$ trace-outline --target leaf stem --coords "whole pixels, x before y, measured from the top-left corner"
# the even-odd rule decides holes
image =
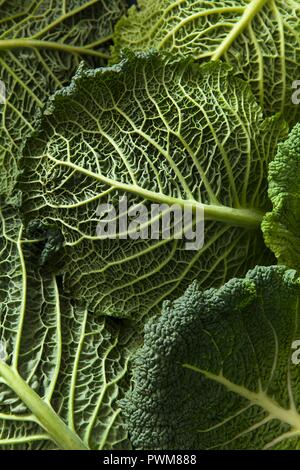
[[[109,186],[122,191],[137,195],[147,200],[161,204],[171,205],[176,204],[184,209],[190,207],[194,212],[198,209],[204,209],[205,220],[213,220],[218,221],[236,226],[245,226],[255,228],[259,227],[265,214],[263,212],[253,208],[233,208],[221,205],[213,205],[203,204],[194,199],[183,199],[172,196],[166,195],[162,193],[149,190],[135,184],[123,183],[93,172],[77,165],[69,161],[65,161],[59,160],[47,154],[49,159],[53,161],[57,165],[65,166],[108,185]]]
[[[211,58],[211,60],[215,61],[220,59],[228,50],[232,44],[236,39],[245,29],[249,24],[257,13],[261,10],[268,0],[252,0],[246,8],[239,22],[235,24],[235,25],[232,29],[228,35],[216,50]]]
[[[0,360],[0,374],[7,384],[17,395],[31,411],[36,418],[38,423],[48,434],[51,439],[63,450],[88,450],[88,449],[77,435],[71,431],[55,412],[51,406],[42,400],[42,398],[29,386],[16,370],[10,367]]]
[[[225,387],[230,391],[246,399],[251,403],[261,407],[261,408],[267,412],[272,419],[276,419],[282,422],[290,425],[293,431],[300,432],[300,416],[297,411],[297,409],[289,408],[285,408],[274,400],[273,396],[268,396],[266,392],[260,388],[256,391],[251,390],[242,385],[233,382],[225,377],[222,371],[218,374],[200,368],[189,363],[185,363],[181,366],[192,371],[198,373],[215,382]]]
[[[83,47],[69,45],[50,41],[42,40],[28,39],[25,38],[21,39],[16,39],[0,40],[0,50],[8,50],[17,48],[46,49],[51,49],[68,53],[80,55],[88,55],[97,57],[102,58],[109,58],[109,55],[103,52],[90,49]]]

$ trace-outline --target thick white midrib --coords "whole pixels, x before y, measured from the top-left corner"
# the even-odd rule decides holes
[[[300,431],[300,416],[294,408],[289,409],[285,409],[273,400],[263,391],[253,392],[243,387],[232,382],[221,374],[217,375],[187,363],[181,365],[186,368],[203,375],[207,378],[216,382],[224,386],[229,390],[237,394],[260,407],[269,413],[270,417],[277,419],[290,425],[294,431]]]
[[[166,204],[170,206],[176,204],[185,209],[191,208],[195,212],[199,209],[204,211],[205,220],[212,220],[227,223],[231,225],[238,226],[259,227],[265,214],[255,209],[238,209],[220,205],[211,205],[203,204],[195,200],[189,199],[182,199],[165,195],[165,194],[148,190],[136,185],[119,182],[112,179],[85,169],[69,161],[64,161],[56,159],[50,155],[46,156],[57,165],[64,166],[75,170],[80,173],[97,180],[110,186],[128,193],[139,195],[145,199],[160,204]]]
[[[5,382],[31,411],[36,421],[47,433],[50,439],[56,443],[58,447],[64,450],[88,450],[81,440],[76,434],[72,432],[55,412],[52,407],[41,398],[24,380],[18,373],[17,371],[2,361],[0,361],[0,376],[3,378]]]
[[[57,42],[53,41],[33,39],[27,38],[19,38],[17,39],[0,39],[0,50],[10,50],[18,48],[41,49],[47,49],[59,51],[71,54],[80,55],[86,55],[93,56],[101,58],[109,58],[109,55],[104,52],[80,46],[75,46],[67,44]]]
[[[212,56],[210,60],[219,60],[228,50],[232,44],[251,22],[252,20],[263,7],[269,0],[252,0],[247,6],[240,20],[238,21],[224,40],[218,47]]]

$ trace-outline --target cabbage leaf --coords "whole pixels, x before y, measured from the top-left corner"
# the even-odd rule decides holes
[[[284,264],[300,272],[300,124],[297,124],[291,132],[287,140],[280,144],[274,161],[270,163],[268,179],[269,179],[269,196],[273,204],[273,208],[272,212],[267,213],[263,220],[262,227],[266,244],[275,254],[280,264]]]
[[[28,140],[23,152],[23,173],[19,184],[23,194],[23,213],[29,237],[44,237],[45,243],[41,264],[58,260],[62,263],[56,270],[63,273],[65,289],[76,298],[84,299],[96,314],[138,317],[159,311],[162,300],[180,295],[194,278],[200,278],[204,288],[221,285],[232,276],[244,275],[250,267],[274,261],[263,242],[260,225],[264,213],[270,207],[267,194],[267,165],[274,155],[277,143],[285,134],[286,128],[276,117],[265,119],[247,84],[233,76],[229,66],[221,63],[211,63],[200,66],[184,60],[171,65],[163,54],[129,55],[120,65],[90,70],[82,64],[70,86],[55,94],[41,122],[39,130]],[[185,250],[185,240],[172,239],[129,239],[130,226],[123,233],[127,239],[102,239],[96,233],[99,217],[97,211],[100,202],[116,205],[125,195],[130,205],[157,203],[204,209],[205,223],[205,244],[200,250]],[[49,236],[49,227],[55,227],[61,234],[62,248]],[[61,256],[53,256],[59,251]]]
[[[53,274],[42,268],[37,269],[36,257],[40,248],[38,240],[24,241],[24,229],[14,206],[2,206],[0,216],[0,346],[0,445],[2,449],[62,449],[69,450],[130,448],[126,428],[117,403],[129,386],[127,375],[129,358],[133,350],[133,329],[111,319],[103,318],[96,321],[94,315],[87,311],[84,303],[76,304],[62,293],[60,280]]]
[[[191,57],[195,60],[216,60],[221,59],[232,65],[236,73],[248,82],[266,115],[284,111],[284,118],[293,123],[300,119],[300,106],[292,103],[293,83],[300,78],[300,4],[298,0],[179,0],[138,0],[138,6],[131,7],[127,16],[123,16],[115,27],[113,59],[118,62],[122,49],[127,48],[138,51],[154,48],[167,50],[177,57]]]
[[[99,65],[104,64],[109,55],[109,50],[114,24],[125,11],[126,0],[110,0],[108,6],[106,0],[74,0],[66,2],[59,0],[16,0],[1,2],[0,7],[0,79],[5,85],[6,102],[0,105],[0,116],[1,120],[0,133],[0,194],[9,197],[15,182],[20,147],[28,134],[32,131],[36,114],[44,105],[50,95],[68,83],[82,59],[88,60],[90,64]]]
[[[134,387],[123,402],[124,412],[127,418],[131,440],[135,448],[154,449],[199,449],[204,450],[263,449],[300,450],[300,381],[299,377],[300,299],[300,283],[295,271],[273,266],[255,268],[243,279],[233,279],[219,289],[210,289],[203,292],[197,283],[192,284],[180,299],[164,304],[162,315],[148,324],[145,329],[145,343],[135,360]]]

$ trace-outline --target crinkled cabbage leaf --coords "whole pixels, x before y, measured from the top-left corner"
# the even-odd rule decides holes
[[[148,449],[220,449],[279,449],[300,450],[300,378],[299,374],[300,304],[300,283],[295,271],[273,266],[269,267],[257,267],[243,279],[233,279],[220,289],[210,289],[203,292],[197,283],[192,284],[181,298],[173,302],[166,302],[161,315],[146,326],[144,345],[135,360],[134,387],[123,402],[124,411],[127,417],[130,436],[134,447]]]
[[[284,117],[292,123],[300,119],[300,106],[292,102],[292,95],[297,92],[293,87],[300,76],[300,2],[293,0],[179,0],[139,0],[138,5],[131,8],[127,15],[120,20],[115,29],[113,59],[118,62],[123,47],[139,51],[154,48],[160,50],[165,49],[173,53],[175,57],[182,56],[189,56],[196,60],[214,60],[221,59],[232,65],[236,73],[249,82],[258,101],[267,115],[284,110]]]
[[[233,276],[245,274],[250,267],[274,261],[263,242],[260,225],[264,213],[269,207],[267,192],[267,168],[276,151],[277,142],[285,135],[286,128],[277,117],[265,119],[248,85],[233,75],[229,66],[221,63],[192,64],[185,60],[171,65],[163,54],[130,55],[119,65],[91,70],[81,66],[70,86],[55,94],[41,122],[39,130],[29,139],[24,149],[23,172],[20,183],[23,194],[23,212],[29,237],[44,237],[46,243],[40,263],[46,264],[58,258],[62,265],[56,269],[64,275],[64,286],[75,298],[84,299],[94,313],[118,316],[141,316],[159,311],[162,299],[178,297],[194,278],[199,278],[203,287],[219,286]],[[129,223],[118,239],[98,237],[99,203],[112,204],[119,218],[118,200],[126,196],[129,208],[153,203],[205,209],[205,243],[199,250],[187,250],[184,238],[131,239],[132,228]],[[56,243],[53,237],[55,230],[61,234],[61,241]],[[150,214],[147,226],[154,222]],[[61,256],[53,256],[59,251]]]
[[[102,65],[107,58],[114,24],[125,11],[126,0],[74,0],[66,2],[59,0],[15,0],[2,2],[0,6],[0,80],[4,83],[6,99],[5,103],[0,105],[1,124],[0,129],[0,195],[9,196],[14,185],[17,171],[17,163],[20,147],[26,137],[32,130],[36,114],[54,91],[68,84],[81,60],[84,59],[95,65]]]
[[[277,154],[273,162],[271,162],[269,169],[269,196],[273,204],[273,211],[267,214],[263,220],[262,227],[266,243],[275,254],[279,262],[295,269],[300,273],[300,124],[297,124],[290,134],[287,140],[279,145]]]
[[[35,260],[40,248],[38,240],[24,241],[23,237],[24,231],[15,207],[3,206],[0,213],[1,230],[0,243],[0,443],[1,449],[62,449],[69,450],[129,448],[130,446],[124,421],[120,414],[118,401],[129,386],[127,374],[129,358],[133,349],[134,336],[131,327],[107,318],[95,319],[94,315],[85,308],[84,304],[75,304],[61,292],[61,283],[55,275],[42,268],[38,268]]]

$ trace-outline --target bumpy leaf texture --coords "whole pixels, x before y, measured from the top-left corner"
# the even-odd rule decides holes
[[[267,214],[263,220],[262,227],[266,243],[275,254],[279,262],[295,269],[300,273],[300,124],[297,124],[291,132],[288,139],[283,143],[279,145],[278,151],[274,161],[270,164],[269,171],[269,196],[273,204],[273,211]]]
[[[292,124],[300,118],[300,107],[292,103],[293,83],[300,78],[300,2],[296,0],[217,0],[213,1],[193,0],[138,0],[138,7],[134,6],[129,10],[129,14],[121,19],[115,28],[113,59],[118,62],[122,48],[128,48],[139,51],[151,48],[165,49],[179,56],[189,56],[196,60],[222,59],[233,66],[235,71],[250,84],[258,101],[267,115],[284,110],[286,119]]]
[[[133,445],[138,448],[157,449],[300,449],[300,398],[299,355],[300,322],[299,317],[300,284],[295,272],[281,267],[258,267],[248,273],[245,279],[232,279],[219,290],[211,289],[203,292],[195,282],[178,301],[165,303],[161,316],[146,326],[144,345],[137,356],[133,390],[122,403],[128,419],[130,435]]]
[[[268,163],[275,153],[277,143],[285,132],[285,128],[276,117],[265,120],[247,84],[233,76],[229,66],[219,63],[194,65],[184,61],[172,65],[163,57],[154,53],[147,55],[131,55],[119,65],[92,70],[81,66],[70,87],[56,94],[40,125],[40,129],[28,142],[24,150],[23,173],[20,185],[23,192],[24,211],[29,236],[42,236],[49,226],[57,228],[62,233],[64,285],[76,297],[85,299],[93,312],[117,316],[142,315],[158,311],[162,300],[177,296],[198,276],[204,287],[219,286],[233,276],[244,274],[251,266],[272,261],[263,243],[260,228],[262,213],[269,208],[266,176]],[[96,233],[99,217],[97,210],[99,203],[112,203],[118,212],[119,198],[128,197],[128,205],[158,203],[177,204],[181,207],[203,208],[205,216],[205,244],[200,250],[186,250],[185,240],[171,239],[130,239],[131,227],[122,232],[127,239],[100,239]],[[40,262],[48,262],[57,248],[45,235],[45,248]],[[150,216],[148,223],[154,223]]]
[[[83,306],[71,304],[69,299],[61,294],[60,284],[54,275],[38,268],[34,260],[39,248],[38,240],[25,243],[22,236],[23,228],[15,207],[1,208],[0,265],[0,448],[5,449],[106,449],[130,447],[125,427],[117,401],[124,396],[124,392],[128,387],[126,374],[133,338],[131,329],[110,319],[96,319]]]
[[[114,23],[125,11],[125,0],[73,0],[66,2],[59,0],[16,0],[1,2],[0,7],[0,80],[4,83],[6,91],[6,102],[0,105],[0,164],[1,168],[0,183],[0,195],[9,195],[14,184],[17,170],[17,162],[20,146],[32,128],[36,113],[54,91],[67,84],[74,73],[80,61],[84,59],[95,65],[102,65],[107,58]]]

